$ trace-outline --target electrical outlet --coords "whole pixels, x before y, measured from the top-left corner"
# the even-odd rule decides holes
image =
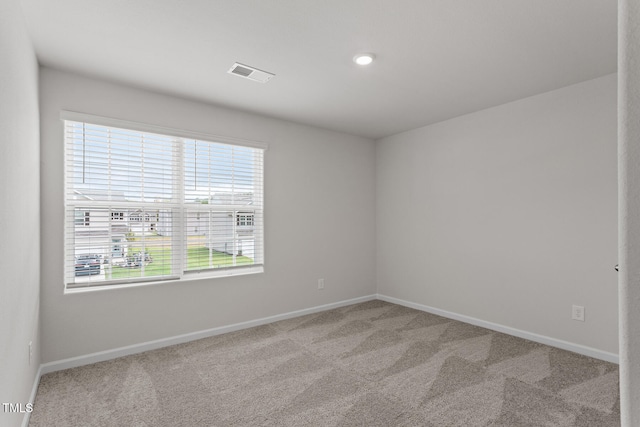
[[[574,320],[581,321],[585,322],[585,310],[584,306],[573,305],[572,308],[572,319]]]
[[[29,364],[30,366],[32,362],[33,352],[32,345],[32,341],[30,341],[28,345],[29,355]]]
[[[325,285],[324,279],[318,279],[318,289],[320,290],[324,289],[324,285]]]

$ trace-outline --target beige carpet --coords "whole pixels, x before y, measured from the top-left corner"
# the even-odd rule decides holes
[[[49,374],[42,377],[29,426],[403,426],[594,426],[619,426],[618,370],[616,365],[381,301],[372,301],[100,363]]]

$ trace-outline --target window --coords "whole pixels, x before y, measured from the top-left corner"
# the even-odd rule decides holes
[[[124,212],[111,212],[111,217],[112,221],[123,221],[124,219]]]
[[[239,274],[262,271],[264,254],[263,227],[263,159],[266,146],[262,144],[194,134],[72,113],[63,113],[65,129],[65,283],[68,288],[202,277]],[[88,267],[78,263],[77,259],[99,260]]]
[[[249,227],[254,225],[254,217],[253,213],[244,212],[240,212],[237,214],[237,218],[236,222],[237,226],[242,227]]]
[[[152,214],[154,213],[144,212],[140,210],[134,212],[129,215],[129,220],[133,222],[145,222],[156,221],[157,219],[157,215]]]
[[[90,212],[88,211],[84,211],[76,209],[74,212],[74,221],[76,226],[89,226],[90,224]]]

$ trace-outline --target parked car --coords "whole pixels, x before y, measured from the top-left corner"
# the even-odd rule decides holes
[[[140,266],[140,265],[133,256],[129,256],[125,258],[124,262],[120,264],[120,266],[128,268],[135,268]]]
[[[152,262],[152,258],[150,254],[147,252],[140,252],[133,254],[133,255],[137,262],[141,263],[143,262],[148,263]]]
[[[75,256],[75,276],[100,274],[101,262],[101,256],[94,254],[84,254]]]
[[[143,265],[147,265],[152,262],[152,258],[148,252],[138,252],[130,255],[126,257],[125,261],[122,265],[123,267],[132,268],[140,267]]]

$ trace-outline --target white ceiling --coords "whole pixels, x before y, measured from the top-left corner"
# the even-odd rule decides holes
[[[41,64],[179,96],[372,138],[378,138],[611,73],[616,71],[617,1],[609,0],[22,0],[25,17]],[[226,73],[235,61],[277,74],[271,81],[263,85]],[[355,53],[364,51],[376,53],[378,59],[366,69],[351,62]]]

